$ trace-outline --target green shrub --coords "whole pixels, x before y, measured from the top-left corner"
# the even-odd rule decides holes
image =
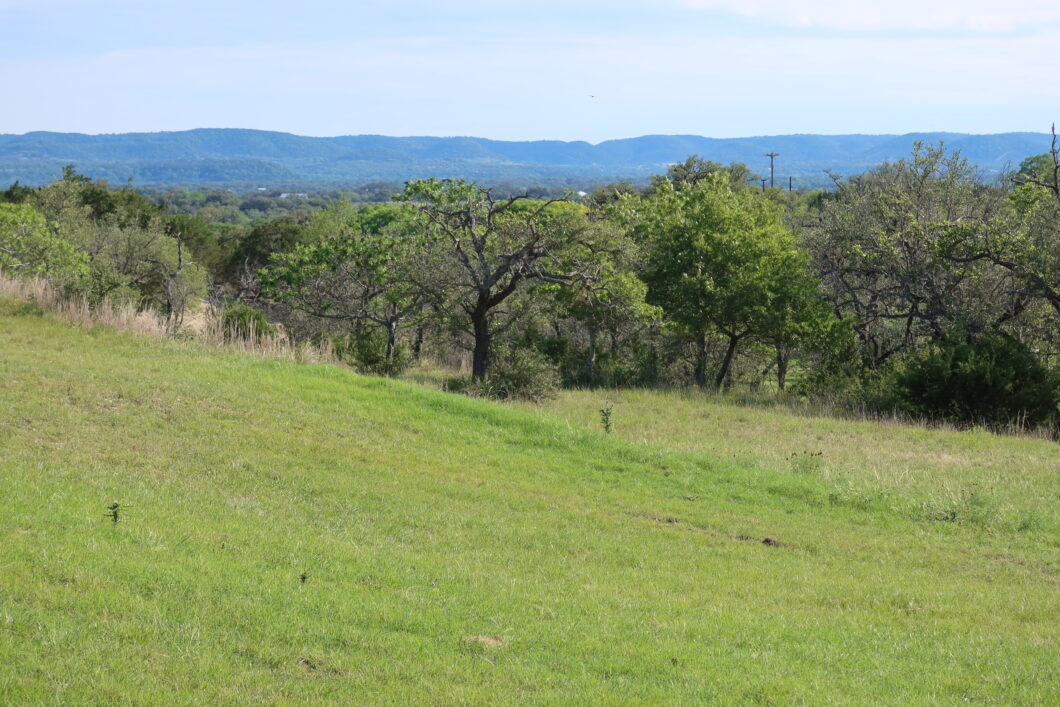
[[[222,316],[222,324],[225,340],[259,341],[263,337],[272,335],[275,331],[261,312],[246,305],[236,305],[225,310]]]
[[[398,342],[393,356],[388,359],[386,355],[387,347],[387,335],[379,329],[371,329],[351,332],[331,337],[331,343],[338,358],[363,373],[373,375],[392,376],[401,375],[412,363],[407,347]]]
[[[485,380],[471,388],[470,392],[488,397],[503,399],[519,399],[537,402],[554,397],[559,387],[560,379],[555,367],[544,355],[533,349],[527,348],[499,348],[495,353]]]
[[[821,341],[808,354],[802,364],[806,368],[803,377],[789,385],[788,390],[794,395],[806,397],[819,402],[840,405],[848,405],[876,401],[878,389],[881,382],[881,373],[868,368],[863,358],[861,348],[850,321],[844,320],[832,325]]]
[[[950,336],[909,361],[897,372],[895,390],[899,409],[916,416],[995,426],[1016,423],[1027,426],[1054,425],[1060,420],[1060,377],[1049,372],[1026,346],[1004,334],[989,334],[972,343]]]

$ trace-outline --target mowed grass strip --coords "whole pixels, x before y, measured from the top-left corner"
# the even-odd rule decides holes
[[[75,330],[47,317],[0,315],[0,702],[100,702],[244,703],[333,700],[350,702],[843,703],[1060,703],[1058,542],[1048,531],[921,519],[883,505],[835,503],[832,482],[816,474],[785,474],[715,454],[636,443],[532,410],[467,399],[333,368],[256,359],[98,329]],[[120,523],[106,514],[112,502],[120,503]]]

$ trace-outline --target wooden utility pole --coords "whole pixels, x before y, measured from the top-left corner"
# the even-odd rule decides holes
[[[771,152],[765,155],[770,158],[770,187],[774,187],[774,161],[777,156],[779,156],[779,153]]]

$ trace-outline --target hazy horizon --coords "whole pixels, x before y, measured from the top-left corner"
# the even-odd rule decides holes
[[[541,142],[584,143],[597,145],[608,142],[651,137],[693,137],[717,140],[735,140],[798,137],[803,136],[812,137],[890,136],[899,137],[924,134],[948,134],[973,137],[1020,134],[1049,135],[1049,130],[1009,130],[987,133],[976,133],[947,130],[914,130],[902,133],[869,133],[865,132],[831,133],[807,132],[722,136],[687,133],[651,133],[624,136],[595,141],[580,139],[545,138],[505,139],[482,135],[460,134],[443,135],[439,134],[410,134],[354,133],[313,135],[282,130],[236,127],[201,126],[192,128],[169,130],[140,130],[116,132],[102,132],[31,130],[20,133],[0,133],[2,135],[19,137],[36,133],[72,135],[95,137],[180,133],[198,131],[212,131],[231,130],[286,134],[298,137],[318,138],[322,139],[352,137],[381,137],[403,139],[430,138],[451,139],[473,139],[503,142]]]

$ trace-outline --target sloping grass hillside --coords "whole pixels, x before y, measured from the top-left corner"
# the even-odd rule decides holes
[[[965,430],[935,429],[893,421],[850,420],[820,414],[811,407],[787,406],[774,399],[704,394],[696,391],[610,390],[565,391],[543,409],[576,425],[602,430],[601,410],[609,407],[612,430],[618,437],[656,448],[709,455],[747,468],[782,475],[816,476],[831,485],[830,501],[891,510],[916,519],[935,520],[1025,531],[1039,531],[1060,537],[1060,444],[1043,438],[996,435],[979,428]]]
[[[897,505],[847,503],[821,474],[784,473],[710,451],[634,443],[542,412],[471,400],[340,370],[219,353],[101,329],[76,329],[7,302],[0,315],[0,702],[173,703],[347,702],[522,703],[1028,703],[1060,703],[1060,541],[1043,526],[948,522],[909,514]],[[701,435],[723,434],[704,424]]]

